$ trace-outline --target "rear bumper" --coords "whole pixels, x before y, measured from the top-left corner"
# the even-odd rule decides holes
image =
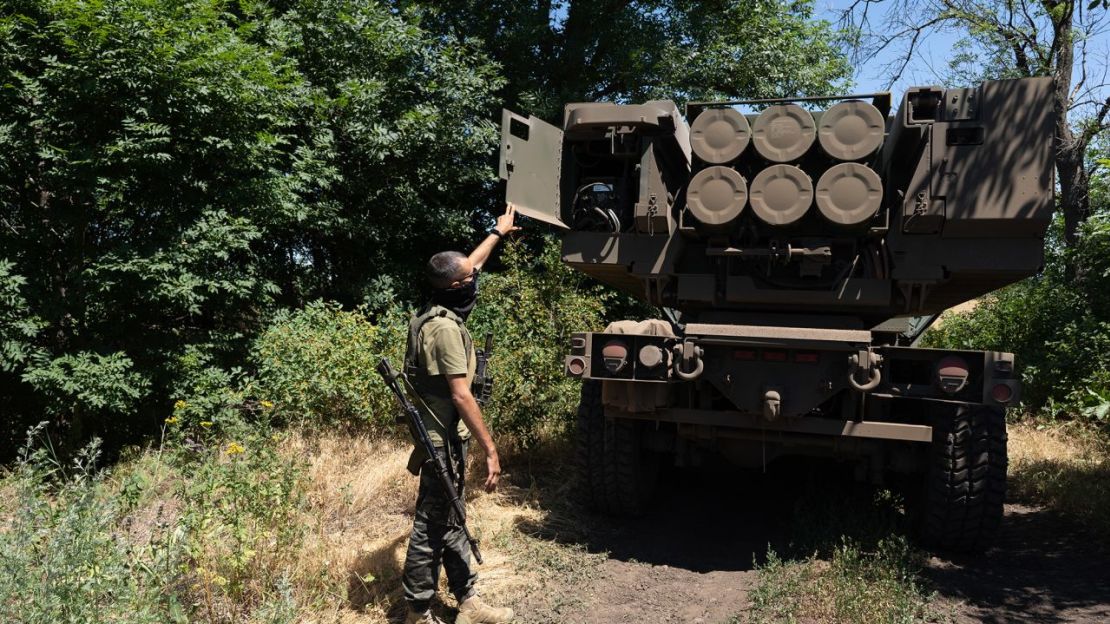
[[[690,324],[682,336],[613,331],[575,334],[564,367],[569,376],[603,381],[607,387],[604,404],[630,412],[651,412],[667,408],[721,407],[763,422],[828,415],[830,402],[863,395],[889,402],[902,400],[935,401],[1006,408],[1020,401],[1020,381],[1015,378],[1012,353],[933,349],[874,345],[869,331],[811,328]],[[840,415],[858,424],[868,413]],[[724,406],[715,397],[725,398]]]
[[[620,417],[633,419],[713,428],[722,431],[747,431],[759,434],[789,434],[904,441],[928,443],[932,441],[932,427],[923,425],[869,421],[858,422],[812,417],[801,417],[768,421],[754,415],[733,411],[670,408],[651,412],[620,412]]]

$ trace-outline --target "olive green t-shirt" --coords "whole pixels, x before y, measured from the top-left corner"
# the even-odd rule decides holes
[[[436,446],[442,446],[447,425],[457,421],[457,432],[460,439],[465,440],[470,439],[470,431],[459,416],[452,400],[445,375],[465,374],[468,384],[472,383],[475,375],[476,359],[468,333],[464,336],[465,328],[448,317],[434,317],[424,322],[417,336],[416,364],[420,372],[425,374],[427,383],[420,386],[424,403],[434,414],[428,414],[421,405],[421,412],[430,437]],[[466,346],[470,345],[469,354]]]

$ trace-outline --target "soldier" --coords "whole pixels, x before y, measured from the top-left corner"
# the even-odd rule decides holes
[[[479,271],[501,238],[521,228],[514,225],[515,207],[510,203],[489,234],[469,256],[450,250],[433,255],[426,266],[433,294],[428,304],[410,321],[405,370],[426,407],[421,409],[430,438],[457,478],[459,494],[463,495],[465,460],[471,433],[486,454],[487,475],[485,491],[494,491],[501,471],[498,454],[472,390],[477,362],[472,340],[464,324],[477,299]],[[444,624],[429,609],[437,588],[441,560],[447,574],[449,588],[460,604],[456,624],[504,623],[512,620],[513,612],[508,608],[495,608],[483,603],[473,589],[477,575],[471,564],[471,548],[433,469],[420,470],[425,458],[423,450],[418,444],[409,460],[409,471],[421,475],[414,522],[403,572],[404,595],[410,609],[409,624]]]

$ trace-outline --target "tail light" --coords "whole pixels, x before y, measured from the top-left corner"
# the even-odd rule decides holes
[[[602,352],[603,363],[607,371],[611,374],[616,374],[622,371],[628,365],[628,347],[623,341],[617,340],[612,340],[603,345]]]
[[[939,361],[935,370],[935,381],[939,388],[947,394],[955,394],[966,386],[969,375],[968,362],[957,356],[947,356]]]
[[[1001,404],[1008,404],[1013,398],[1014,394],[1013,389],[1010,385],[1003,383],[996,383],[991,390],[991,396],[994,401]]]

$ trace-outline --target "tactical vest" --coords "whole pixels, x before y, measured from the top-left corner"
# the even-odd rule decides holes
[[[425,364],[419,352],[419,334],[426,322],[437,317],[443,317],[453,321],[458,325],[461,331],[468,367],[473,353],[473,344],[472,339],[461,318],[453,312],[440,305],[430,305],[416,315],[414,320],[410,322],[407,347],[404,362],[405,372],[415,390],[423,396],[431,396],[449,397],[450,393],[446,378],[441,375],[432,376],[427,374]],[[447,430],[451,430],[457,423],[441,423]],[[434,415],[438,419],[440,415]]]

